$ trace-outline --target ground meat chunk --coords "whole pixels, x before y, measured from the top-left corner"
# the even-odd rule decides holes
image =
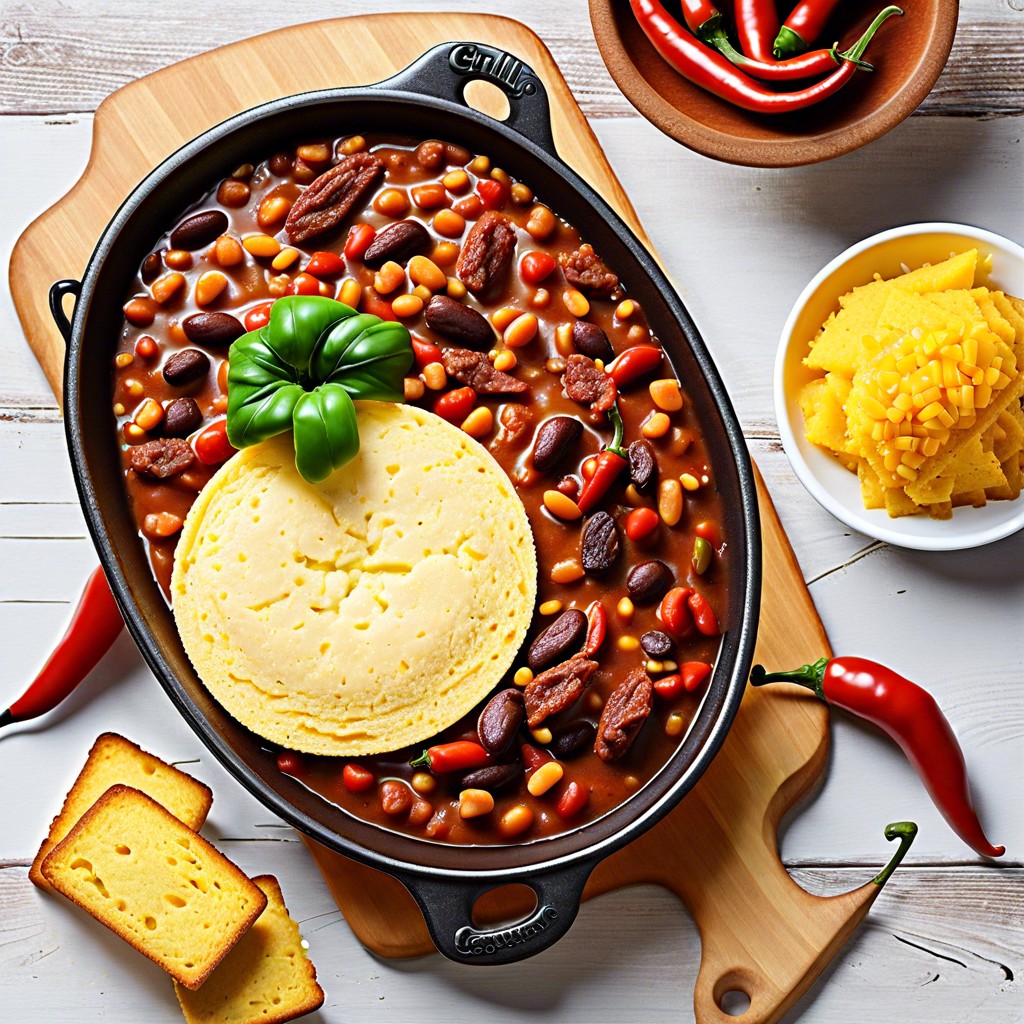
[[[442,362],[448,375],[463,384],[470,387],[479,394],[519,394],[528,390],[528,384],[504,372],[496,370],[483,353],[461,348],[449,348],[442,351]]]
[[[550,716],[568,709],[579,699],[589,684],[591,677],[598,668],[598,663],[580,655],[575,656],[541,673],[527,685],[523,692],[529,728],[536,728]]]
[[[615,402],[617,390],[614,381],[588,357],[580,354],[573,354],[568,357],[562,379],[562,383],[567,397],[582,405],[589,405],[592,410],[602,412],[609,410]]]
[[[610,695],[603,708],[597,731],[594,749],[599,758],[607,762],[617,760],[623,756],[632,744],[637,734],[651,712],[653,688],[652,681],[643,669],[636,669],[631,672],[623,683]]]
[[[592,246],[587,243],[572,252],[559,254],[558,261],[562,268],[567,281],[586,294],[598,298],[607,298],[619,285],[618,276],[610,270],[596,254]]]
[[[191,466],[195,459],[193,450],[187,441],[179,438],[159,438],[128,449],[129,464],[134,471],[162,480],[177,475]]]

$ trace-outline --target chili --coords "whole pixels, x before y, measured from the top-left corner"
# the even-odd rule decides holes
[[[613,440],[596,456],[594,473],[585,479],[576,502],[577,507],[586,515],[607,493],[628,464],[628,456],[622,446],[624,429],[622,419],[616,403],[608,412],[614,428]]]
[[[486,766],[494,762],[492,756],[480,743],[466,740],[459,740],[443,744],[433,746],[425,750],[421,756],[408,762],[413,767],[428,767],[432,772],[439,773],[462,771]]]
[[[775,0],[735,0],[735,17],[737,32],[742,52],[749,57],[768,64],[774,59],[772,50],[774,41],[779,29],[779,19]]]
[[[682,7],[687,25],[698,39],[727,58],[731,63],[757,78],[773,81],[791,81],[828,74],[843,62],[835,47],[818,50],[780,62],[772,59],[765,61],[750,58],[736,49],[729,39],[724,16],[707,0],[683,0]],[[859,60],[859,65],[867,70],[872,68],[864,62]]]
[[[40,716],[58,706],[93,669],[110,647],[123,628],[123,620],[101,567],[97,567],[89,577],[65,633],[36,677],[23,694],[7,709],[0,714],[0,727]]]
[[[616,384],[616,388],[620,388],[660,366],[663,358],[663,353],[660,348],[650,345],[637,345],[624,350],[607,368],[608,374]]]
[[[773,53],[777,58],[790,57],[804,52],[812,42],[819,37],[828,19],[838,4],[840,0],[800,0],[779,30],[773,45]]]
[[[810,688],[822,701],[841,708],[876,725],[898,744],[921,778],[933,801],[957,835],[977,852],[989,857],[1000,857],[1006,848],[992,845],[985,836],[972,802],[963,753],[950,725],[933,697],[922,687],[874,661],[856,657],[838,657],[830,659],[824,658],[791,671],[767,673],[761,665],[754,666],[750,677],[753,686],[776,682],[790,682]]]
[[[693,615],[694,621],[699,632],[708,636],[716,636],[719,632],[719,627],[716,616],[708,601],[701,593],[694,591],[687,597],[687,603]]]
[[[591,658],[603,645],[607,631],[607,614],[601,601],[594,601],[588,607],[586,613],[588,624],[584,645],[581,653],[584,657]]]
[[[743,109],[761,113],[786,113],[806,108],[832,96],[847,84],[861,64],[863,52],[882,23],[894,14],[903,14],[899,8],[892,6],[885,8],[874,20],[862,37],[848,51],[838,54],[843,63],[824,79],[798,90],[781,93],[773,92],[745,74],[719,53],[705,46],[682,29],[657,0],[629,0],[642,29],[658,53],[677,71],[691,82]]]

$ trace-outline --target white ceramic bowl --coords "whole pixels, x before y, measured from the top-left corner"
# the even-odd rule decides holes
[[[838,255],[811,280],[796,302],[784,326],[775,365],[774,386],[775,409],[784,448],[801,482],[823,507],[854,530],[894,545],[921,550],[959,550],[991,543],[1024,528],[1024,495],[1013,501],[990,501],[984,508],[956,507],[950,520],[933,520],[924,515],[891,519],[885,510],[864,509],[857,477],[804,437],[804,422],[797,398],[802,385],[819,374],[802,365],[810,340],[837,305],[839,297],[856,285],[867,284],[876,272],[886,279],[901,274],[905,265],[915,269],[926,262],[935,263],[976,246],[981,258],[991,254],[992,267],[985,284],[1024,297],[1024,246],[990,232],[965,225],[939,222],[899,226],[865,239]]]

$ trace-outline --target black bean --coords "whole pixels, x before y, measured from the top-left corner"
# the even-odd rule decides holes
[[[504,764],[488,766],[474,771],[466,775],[462,780],[462,788],[493,790],[498,789],[515,781],[522,775],[524,769],[522,763]]]
[[[659,659],[665,659],[672,653],[673,647],[672,639],[665,633],[659,630],[653,630],[643,634],[640,639],[641,647],[650,658]]]
[[[192,433],[201,423],[204,418],[198,404],[191,398],[183,397],[174,399],[166,406],[163,424],[163,431],[166,436],[185,437]]]
[[[618,532],[614,519],[606,512],[600,511],[591,516],[587,521],[583,529],[581,558],[584,571],[591,575],[599,575],[608,571],[618,558],[620,547]]]
[[[583,427],[581,421],[568,416],[558,416],[545,420],[537,432],[532,457],[534,468],[541,472],[545,472],[552,468],[567,456],[582,434]]]
[[[632,601],[638,604],[647,604],[659,600],[670,588],[675,580],[672,570],[661,560],[650,560],[638,564],[631,569],[627,577],[627,591]]]
[[[592,723],[585,721],[578,721],[565,726],[557,731],[548,747],[549,751],[558,759],[566,759],[583,752],[592,746],[596,733],[596,728]]]
[[[627,451],[631,481],[638,491],[647,492],[651,490],[657,479],[657,462],[654,447],[648,439],[638,439],[630,444]]]
[[[508,688],[498,692],[489,700],[478,717],[477,732],[481,744],[488,752],[496,754],[503,752],[510,744],[524,720],[525,716],[524,702],[522,692],[517,689]]]
[[[163,268],[162,257],[161,252],[152,252],[142,262],[140,270],[140,275],[144,284],[150,284],[159,276]]]
[[[205,377],[209,371],[210,363],[209,357],[204,353],[196,349],[184,349],[171,356],[163,366],[162,373],[167,383],[175,387],[183,387]]]
[[[565,611],[533,641],[528,653],[527,661],[531,670],[536,671],[567,658],[581,647],[586,635],[588,624],[587,616],[579,609],[570,609]]]

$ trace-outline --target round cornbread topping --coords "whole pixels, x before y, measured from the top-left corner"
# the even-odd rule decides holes
[[[359,405],[361,451],[353,461],[316,486],[301,479],[289,438],[278,438],[240,453],[210,480],[191,509],[178,544],[172,581],[173,610],[187,652],[208,689],[235,718],[264,738],[302,752],[351,756],[389,751],[433,737],[486,697],[512,665],[532,619],[536,593],[536,555],[526,512],[509,479],[486,450],[459,429],[420,409],[369,401]]]

